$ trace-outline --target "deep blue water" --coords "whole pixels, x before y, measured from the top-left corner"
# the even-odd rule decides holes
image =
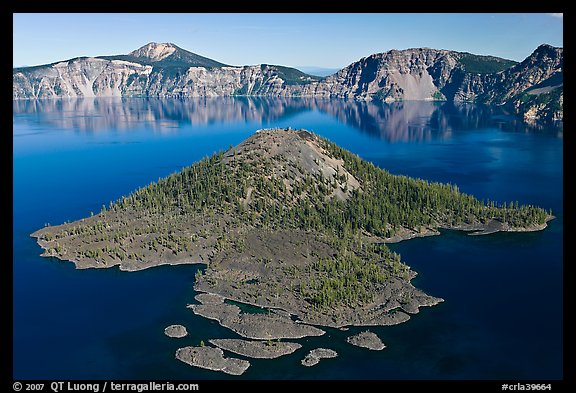
[[[563,377],[563,217],[562,130],[555,127],[531,128],[494,108],[446,103],[406,102],[387,105],[344,101],[229,98],[200,100],[122,99],[21,101],[13,103],[13,249],[14,327],[13,378],[18,379],[498,379],[559,379]],[[443,235],[404,242],[390,246],[419,274],[413,284],[446,301],[436,307],[424,308],[404,325],[371,328],[388,345],[384,351],[373,352],[346,344],[344,338],[363,329],[354,327],[347,332],[331,329],[323,337],[298,340],[304,347],[292,355],[273,360],[251,360],[252,365],[241,378],[190,367],[173,358],[177,347],[199,344],[200,340],[236,336],[216,323],[196,316],[184,306],[193,301],[192,283],[197,266],[160,267],[135,273],[106,270],[75,270],[72,264],[39,257],[41,250],[28,234],[45,225],[80,219],[100,210],[102,205],[219,150],[238,143],[261,127],[307,128],[394,173],[457,184],[461,190],[485,199],[535,204],[552,210],[557,217],[544,232],[471,236],[448,230]],[[310,368],[299,365],[307,350],[320,346],[335,349],[340,355]],[[191,334],[180,341],[163,335],[165,325],[182,322]]]

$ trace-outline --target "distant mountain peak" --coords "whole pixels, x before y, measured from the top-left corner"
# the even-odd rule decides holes
[[[550,50],[554,50],[563,49],[561,48],[552,46],[552,45],[546,43],[542,43],[544,44],[539,45],[537,49],[535,51],[546,49]]]
[[[168,57],[174,53],[179,48],[172,43],[161,43],[151,42],[130,53],[129,55],[139,58],[144,58],[148,59],[152,61],[160,61]]]
[[[231,66],[186,50],[171,43],[150,42],[127,55],[102,56],[95,58],[78,58],[46,65],[13,69],[13,99],[90,96],[162,96],[195,97],[253,95],[314,97],[385,101],[408,100],[441,100],[475,102],[508,106],[510,110],[530,120],[563,120],[563,49],[543,44],[521,63],[515,61],[487,55],[480,55],[443,49],[415,48],[378,53],[365,57],[326,77],[309,75],[296,69],[279,65]]]
[[[563,53],[563,48],[557,47],[544,43],[538,46],[533,52],[526,60],[531,58],[552,57],[552,58],[561,57]]]
[[[144,63],[150,63],[156,66],[172,66],[189,67],[193,66],[208,67],[221,67],[227,65],[199,55],[183,49],[172,43],[163,43],[151,42],[138,49],[129,53],[128,57],[134,58]]]

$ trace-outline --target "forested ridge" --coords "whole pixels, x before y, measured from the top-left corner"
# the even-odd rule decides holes
[[[257,150],[244,159],[225,161],[223,152],[208,157],[195,164],[139,190],[111,205],[111,210],[129,209],[166,214],[190,215],[223,213],[230,214],[243,223],[270,228],[297,228],[322,232],[327,230],[340,237],[365,231],[377,236],[390,237],[401,227],[414,228],[421,226],[453,226],[461,224],[485,223],[492,218],[515,227],[543,224],[551,214],[539,207],[528,205],[519,206],[518,202],[498,203],[494,201],[483,202],[471,195],[460,192],[457,186],[401,176],[393,175],[324,139],[317,137],[325,150],[331,157],[344,162],[344,166],[360,183],[362,188],[352,190],[350,198],[344,201],[331,197],[335,189],[340,188],[345,192],[348,186],[346,175],[336,175],[331,181],[318,173],[314,174],[307,173],[296,164],[297,175],[292,175],[290,189],[280,177],[270,175],[272,167],[286,164],[284,156],[263,157]],[[251,203],[245,203],[249,188],[253,190]]]
[[[371,304],[388,285],[400,285],[393,296],[398,305],[419,304],[409,280],[416,274],[384,243],[394,237],[446,228],[480,229],[498,222],[499,230],[542,229],[551,214],[536,206],[519,206],[517,202],[498,204],[492,201],[486,203],[459,191],[455,185],[436,183],[391,174],[327,140],[304,130],[299,131],[274,129],[260,131],[237,146],[203,159],[179,172],[145,186],[103,208],[99,214],[76,222],[42,229],[34,234],[46,251],[45,255],[73,261],[85,267],[105,267],[119,264],[133,270],[167,262],[199,259],[209,264],[205,272],[196,276],[196,286],[204,290],[225,292],[234,298],[258,304],[265,300],[268,306],[308,308],[310,313],[327,313],[340,307],[352,310],[358,306]],[[270,254],[268,247],[278,242],[278,251]],[[288,234],[285,240],[276,240],[277,233]],[[255,239],[263,239],[259,246]]]

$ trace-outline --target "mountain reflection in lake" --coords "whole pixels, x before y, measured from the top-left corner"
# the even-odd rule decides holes
[[[426,141],[448,137],[455,130],[485,127],[496,127],[506,131],[522,132],[540,130],[535,127],[528,126],[519,119],[505,112],[502,108],[464,103],[408,101],[389,103],[332,99],[265,97],[221,97],[217,98],[103,98],[28,100],[13,101],[13,116],[26,113],[26,119],[39,124],[89,133],[112,129],[123,131],[145,127],[163,133],[178,132],[178,127],[184,124],[198,125],[234,123],[240,121],[262,124],[283,119],[306,112],[315,111],[328,115],[373,137],[391,142],[403,142]],[[562,137],[562,122],[554,126],[547,126],[547,131]]]
[[[157,379],[188,380],[219,379],[439,379],[542,380],[563,378],[563,144],[561,127],[536,129],[505,113],[501,108],[444,102],[397,102],[389,104],[337,100],[232,97],[207,99],[110,98],[27,101],[13,101],[13,379]],[[502,233],[485,236],[472,236],[447,230],[442,236],[422,238],[390,245],[417,274],[413,284],[431,295],[446,299],[441,305],[424,309],[405,323],[388,327],[369,326],[388,347],[383,351],[370,351],[347,344],[346,338],[368,328],[352,326],[348,332],[330,328],[321,338],[294,340],[304,347],[295,353],[274,360],[256,359],[241,378],[193,367],[174,359],[176,349],[213,338],[239,338],[232,332],[191,312],[186,305],[194,301],[195,265],[165,266],[130,274],[114,269],[75,270],[73,265],[41,257],[42,250],[29,235],[47,223],[57,224],[86,217],[118,198],[244,140],[261,127],[307,128],[393,174],[451,183],[480,199],[534,204],[552,210],[556,217],[545,231],[529,233]],[[336,350],[338,356],[309,369],[300,363],[307,352],[319,347]],[[182,323],[191,334],[177,341],[164,335],[165,326]]]

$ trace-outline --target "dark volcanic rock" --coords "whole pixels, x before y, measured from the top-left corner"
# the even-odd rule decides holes
[[[213,339],[208,341],[222,349],[241,355],[254,358],[262,358],[271,359],[290,354],[302,347],[301,344],[296,343],[273,341],[254,341],[238,339]]]
[[[351,344],[357,346],[374,350],[381,350],[386,347],[380,339],[375,333],[369,331],[365,331],[356,335],[348,337],[346,341]]]
[[[181,325],[171,325],[167,327],[166,327],[164,331],[165,333],[168,337],[177,338],[181,338],[187,336],[188,333],[185,327]]]
[[[318,336],[325,333],[313,325],[336,327],[349,326],[384,326],[405,322],[423,306],[432,306],[444,300],[426,294],[412,285],[411,280],[417,275],[384,243],[439,233],[438,227],[473,231],[522,231],[543,230],[551,217],[544,209],[533,206],[487,206],[477,198],[460,193],[456,187],[393,175],[344,150],[327,140],[305,130],[263,129],[227,151],[216,154],[120,199],[96,215],[73,222],[42,228],[32,234],[45,251],[43,255],[73,262],[79,268],[106,268],[119,265],[122,270],[139,270],[163,264],[203,263],[207,266],[195,274],[194,290],[205,292],[196,296],[198,303],[188,306],[197,314],[216,321],[246,338],[261,340]]]
[[[336,351],[329,349],[322,348],[318,348],[310,351],[306,356],[301,362],[303,365],[308,367],[313,366],[319,363],[321,359],[326,358],[333,358],[338,356]]]
[[[242,375],[250,365],[249,361],[233,358],[225,358],[221,349],[207,346],[201,347],[190,347],[179,348],[176,352],[176,358],[179,360],[192,366],[203,368],[215,371],[219,371],[233,375]]]
[[[242,313],[237,306],[224,303],[220,304],[189,305],[195,314],[218,321],[221,325],[230,329],[242,336],[248,338],[262,340],[271,340],[281,338],[301,338],[309,336],[319,336],[324,334],[324,331],[312,326],[300,323],[295,323],[289,318],[274,313],[266,314],[254,314]]]

